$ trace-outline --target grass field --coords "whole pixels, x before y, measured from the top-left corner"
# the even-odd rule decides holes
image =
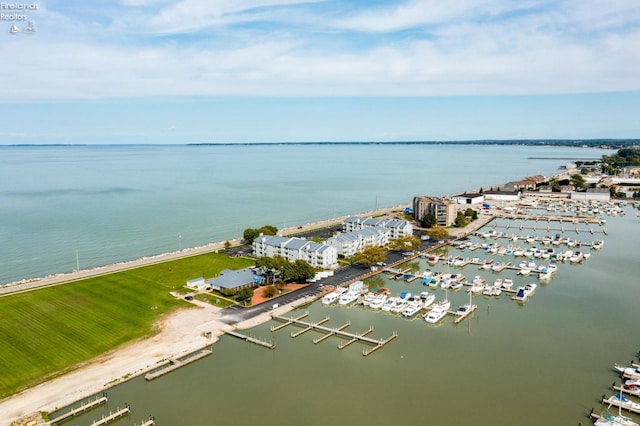
[[[201,276],[209,278],[216,275],[224,268],[239,269],[254,264],[250,260],[211,253],[86,279],[70,283],[0,298],[0,365],[0,399],[59,374],[131,340],[153,334],[153,324],[159,316],[173,309],[191,306],[186,302],[173,298],[168,292],[183,286],[187,280]]]

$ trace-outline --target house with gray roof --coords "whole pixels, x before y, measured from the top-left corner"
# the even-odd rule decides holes
[[[207,283],[212,289],[221,291],[226,290],[233,290],[237,291],[243,288],[253,287],[261,283],[264,278],[257,274],[253,268],[243,268],[245,269],[235,270],[226,269],[220,272],[219,276],[207,280]]]

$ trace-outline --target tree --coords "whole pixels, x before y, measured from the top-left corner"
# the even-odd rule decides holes
[[[444,227],[440,226],[435,226],[433,227],[427,231],[427,233],[431,238],[436,239],[442,239],[448,237],[449,235],[448,231]]]
[[[355,255],[355,258],[357,262],[367,266],[371,266],[377,263],[386,261],[386,253],[384,249],[380,247],[375,246],[371,246],[367,247],[360,252]]]
[[[225,241],[224,246],[225,250],[229,249],[231,247],[231,243],[229,241]]]
[[[473,212],[471,216],[472,221],[473,220],[477,220],[478,218],[478,212],[475,210],[473,210]]]
[[[426,213],[422,219],[421,224],[424,228],[430,228],[437,224],[437,220],[436,216],[432,213]]]
[[[257,230],[260,233],[264,235],[276,235],[278,231],[278,228],[274,226],[270,225],[267,225],[263,226]]]
[[[581,189],[585,185],[585,181],[582,175],[578,173],[571,175],[571,179],[570,179],[573,186],[577,189]]]
[[[560,187],[557,177],[551,177],[548,182],[552,189],[552,191],[559,191],[559,185]]]
[[[277,294],[277,290],[275,286],[271,285],[268,286],[263,289],[263,296],[266,298],[270,298],[276,295]]]
[[[258,230],[256,229],[251,228],[247,228],[246,230],[245,228],[243,235],[244,241],[248,244],[252,244],[254,241],[259,235],[260,234]]]
[[[467,208],[464,213],[465,217],[472,217],[475,210],[471,208]]]
[[[396,239],[391,242],[391,247],[396,250],[416,250],[420,248],[421,242],[419,238],[415,236],[411,235],[406,235],[408,236],[403,236]]]
[[[463,227],[467,225],[467,222],[465,216],[462,212],[458,212],[455,220],[454,225],[456,227]]]
[[[243,288],[238,291],[238,292],[236,296],[236,300],[240,302],[251,299],[254,293],[253,289],[249,288]]]

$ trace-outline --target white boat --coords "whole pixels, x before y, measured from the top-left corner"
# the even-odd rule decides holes
[[[512,300],[523,301],[525,301],[535,292],[536,286],[537,288],[536,284],[530,283],[532,284],[527,284],[523,286],[518,287],[516,295],[512,296]]]
[[[373,309],[381,309],[385,302],[386,302],[387,296],[383,295],[379,295],[370,303],[369,307]]]
[[[375,299],[375,294],[372,292],[368,292],[364,297],[362,301],[362,304],[365,306],[369,306],[371,302]]]
[[[483,291],[482,289],[482,294],[487,296],[491,296],[492,294],[492,286],[484,286]],[[470,291],[469,293],[471,294],[472,292]]]
[[[640,404],[630,400],[623,395],[619,394],[615,394],[606,399],[612,404],[628,410],[633,410],[635,411],[640,410]]]
[[[631,379],[640,379],[640,367],[628,366],[623,365],[619,364],[614,364],[614,368],[618,371],[624,376],[630,376]]]
[[[518,270],[518,274],[523,275],[521,276],[526,276],[530,274],[531,273],[531,269],[525,266],[526,267],[521,267],[519,271]]]
[[[459,316],[463,316],[476,309],[476,305],[472,304],[472,297],[471,292],[469,298],[469,303],[461,306],[456,310],[455,314]]]
[[[429,323],[436,323],[443,319],[446,315],[448,311],[447,309],[444,309],[440,307],[434,307],[434,308],[423,316],[424,320]]]
[[[406,317],[411,317],[418,313],[422,308],[422,302],[418,299],[416,299],[409,303],[409,305],[402,311],[402,315]]]
[[[434,302],[436,297],[434,294],[426,292],[422,292],[420,295],[420,299],[422,300],[422,304],[424,308],[431,306]]]
[[[396,298],[394,297],[389,297],[385,302],[381,308],[382,312],[383,311],[389,312],[396,302]]]
[[[358,299],[359,293],[359,292],[348,291],[339,296],[338,303],[341,305],[347,305],[354,302]]]
[[[456,281],[451,284],[450,289],[455,290],[457,290],[463,287],[463,283],[460,281]]]
[[[324,295],[322,299],[322,304],[328,305],[336,302],[340,298],[341,292],[335,291]]]
[[[594,240],[591,245],[591,248],[597,250],[603,248],[604,244],[604,241],[602,240]]]
[[[502,287],[500,286],[495,286],[495,285],[491,287],[491,296],[500,296],[502,292]]]
[[[510,289],[513,285],[513,279],[511,278],[505,278],[502,283],[502,288],[506,289]]]
[[[584,255],[583,253],[579,251],[575,251],[569,258],[570,263],[578,263],[584,259]]]
[[[550,270],[546,267],[541,267],[539,270],[539,280],[545,281],[546,280],[550,280],[551,278],[551,274]]]
[[[394,306],[392,307],[391,307],[390,311],[395,313],[399,313],[405,310],[408,306],[408,301],[405,299],[401,298],[397,298]]]
[[[594,426],[638,426],[638,424],[629,418],[621,415],[621,414],[615,416],[610,413],[606,411],[600,414],[600,418],[594,422]]]

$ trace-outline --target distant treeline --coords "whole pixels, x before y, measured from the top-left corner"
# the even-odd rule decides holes
[[[192,146],[211,146],[234,145],[446,145],[516,145],[549,146],[598,147],[613,149],[618,149],[633,146],[640,146],[640,139],[599,139],[577,140],[551,139],[544,140],[471,140],[449,141],[397,141],[379,142],[365,141],[343,142],[255,142],[233,143],[192,143],[186,144]]]

